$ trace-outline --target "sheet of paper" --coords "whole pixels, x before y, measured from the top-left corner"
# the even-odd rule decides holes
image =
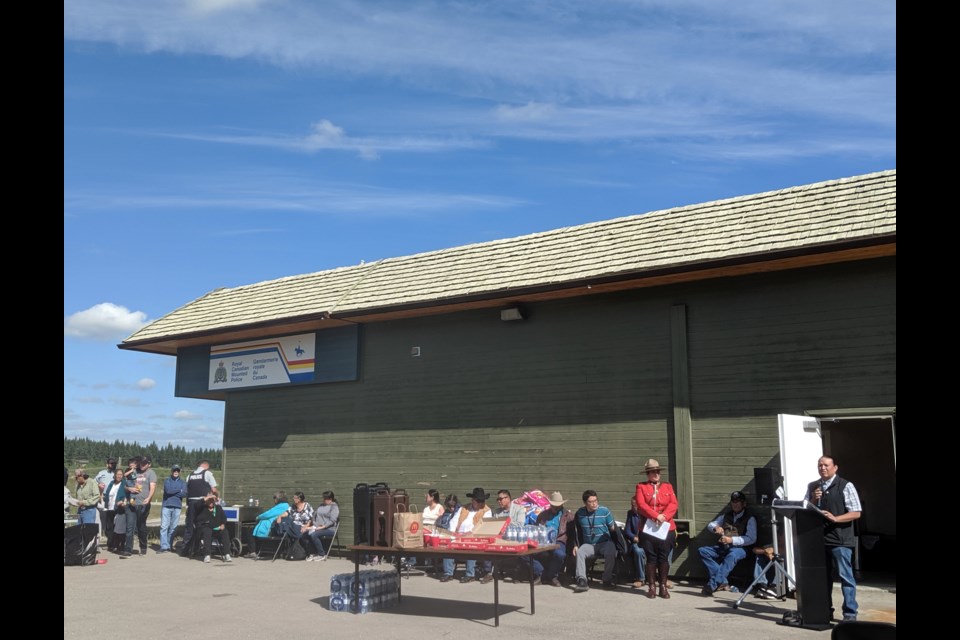
[[[662,540],[666,539],[670,529],[669,523],[665,522],[661,524],[654,520],[647,518],[644,523],[643,532]]]

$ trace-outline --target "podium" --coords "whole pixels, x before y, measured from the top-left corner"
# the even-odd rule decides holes
[[[772,507],[778,513],[792,522],[795,579],[797,588],[796,596],[798,607],[797,616],[785,615],[782,624],[815,629],[830,629],[830,595],[827,590],[828,586],[827,571],[833,570],[825,563],[824,534],[824,518],[819,509],[806,500],[798,501],[773,500]]]

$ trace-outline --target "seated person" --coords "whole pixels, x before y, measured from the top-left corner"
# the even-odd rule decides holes
[[[634,559],[635,565],[635,581],[633,585],[636,588],[641,588],[644,584],[646,577],[645,573],[646,555],[643,549],[640,537],[643,529],[644,518],[640,513],[635,494],[631,498],[631,509],[626,513],[624,535],[631,554]]]
[[[251,551],[247,557],[250,558],[256,558],[259,551],[262,540],[268,538],[273,534],[279,534],[279,530],[274,530],[274,524],[279,525],[280,520],[285,512],[289,511],[290,506],[284,491],[280,490],[273,495],[274,506],[267,510],[257,516],[257,522],[246,541],[246,543]]]
[[[755,596],[762,599],[774,599],[779,597],[778,586],[778,577],[775,569],[766,570],[775,555],[772,545],[754,547],[753,551],[756,555],[756,559],[754,571],[754,580],[760,579],[755,586]]]
[[[757,537],[757,520],[746,509],[746,497],[741,491],[733,491],[730,497],[730,511],[726,511],[719,517],[707,525],[707,532],[720,536],[716,544],[700,547],[699,554],[709,574],[708,582],[704,587],[702,593],[709,596],[716,591],[729,590],[728,577],[735,564],[746,557],[746,550],[753,546]]]
[[[224,553],[224,562],[231,562],[230,547],[230,536],[226,525],[227,521],[223,510],[219,505],[215,495],[211,494],[204,498],[204,507],[196,514],[195,525],[201,541],[203,553],[203,562],[210,563],[211,553],[212,537],[216,534]]]
[[[561,493],[555,491],[550,496],[549,500],[550,506],[537,515],[536,524],[557,532],[555,543],[559,545],[557,549],[532,556],[530,562],[532,563],[535,577],[534,584],[539,579],[541,583],[557,587],[562,586],[559,577],[567,554],[568,530],[574,519],[574,514],[563,506],[566,502]]]
[[[324,539],[328,541],[327,546],[333,543],[333,537],[336,532],[336,526],[339,519],[339,507],[333,491],[324,491],[322,495],[323,503],[314,510],[312,524],[306,529],[309,539],[316,551],[317,555],[307,555],[307,561],[326,558],[327,552],[324,548]]]
[[[471,498],[470,506],[461,506],[454,514],[449,524],[449,529],[455,533],[464,534],[471,533],[476,525],[480,524],[491,512],[490,508],[485,504],[491,495],[478,487],[466,495]],[[461,578],[460,583],[468,583],[476,580],[476,560],[465,560],[466,574]],[[451,558],[444,558],[443,563],[443,573],[440,579],[441,582],[446,582],[452,579],[455,568],[455,561]],[[494,578],[489,572],[480,577],[479,581],[485,584]]]
[[[303,492],[294,492],[292,504],[285,514],[280,517],[279,528],[282,533],[295,541],[307,550],[306,543],[308,539],[304,535],[309,529],[313,519],[313,510],[310,504],[306,501]]]
[[[588,591],[586,561],[592,557],[601,555],[604,559],[604,569],[602,579],[604,588],[612,590],[616,588],[613,576],[616,561],[617,549],[611,537],[611,529],[617,526],[611,512],[607,507],[600,505],[596,491],[592,490],[583,491],[582,498],[584,505],[575,513],[576,531],[576,540],[573,547],[573,554],[576,559],[576,584],[573,591],[577,593]]]

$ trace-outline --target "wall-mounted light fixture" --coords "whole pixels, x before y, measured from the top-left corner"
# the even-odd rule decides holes
[[[509,308],[500,310],[500,319],[503,321],[515,321],[524,319],[524,315],[519,307],[513,307]]]
[[[410,350],[410,356],[413,357],[420,357],[421,353],[421,348],[418,346],[413,346]]]

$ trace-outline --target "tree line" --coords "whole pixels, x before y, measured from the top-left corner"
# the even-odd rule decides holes
[[[177,463],[186,469],[191,469],[201,459],[209,460],[212,469],[221,469],[223,449],[187,449],[181,446],[175,446],[169,443],[162,447],[153,442],[147,445],[143,445],[136,441],[130,443],[118,440],[110,442],[85,438],[68,438],[64,437],[64,462],[67,467],[85,465],[97,470],[103,467],[107,458],[112,456],[118,459],[121,467],[125,465],[126,460],[137,455],[149,455],[154,466],[168,468]]]

